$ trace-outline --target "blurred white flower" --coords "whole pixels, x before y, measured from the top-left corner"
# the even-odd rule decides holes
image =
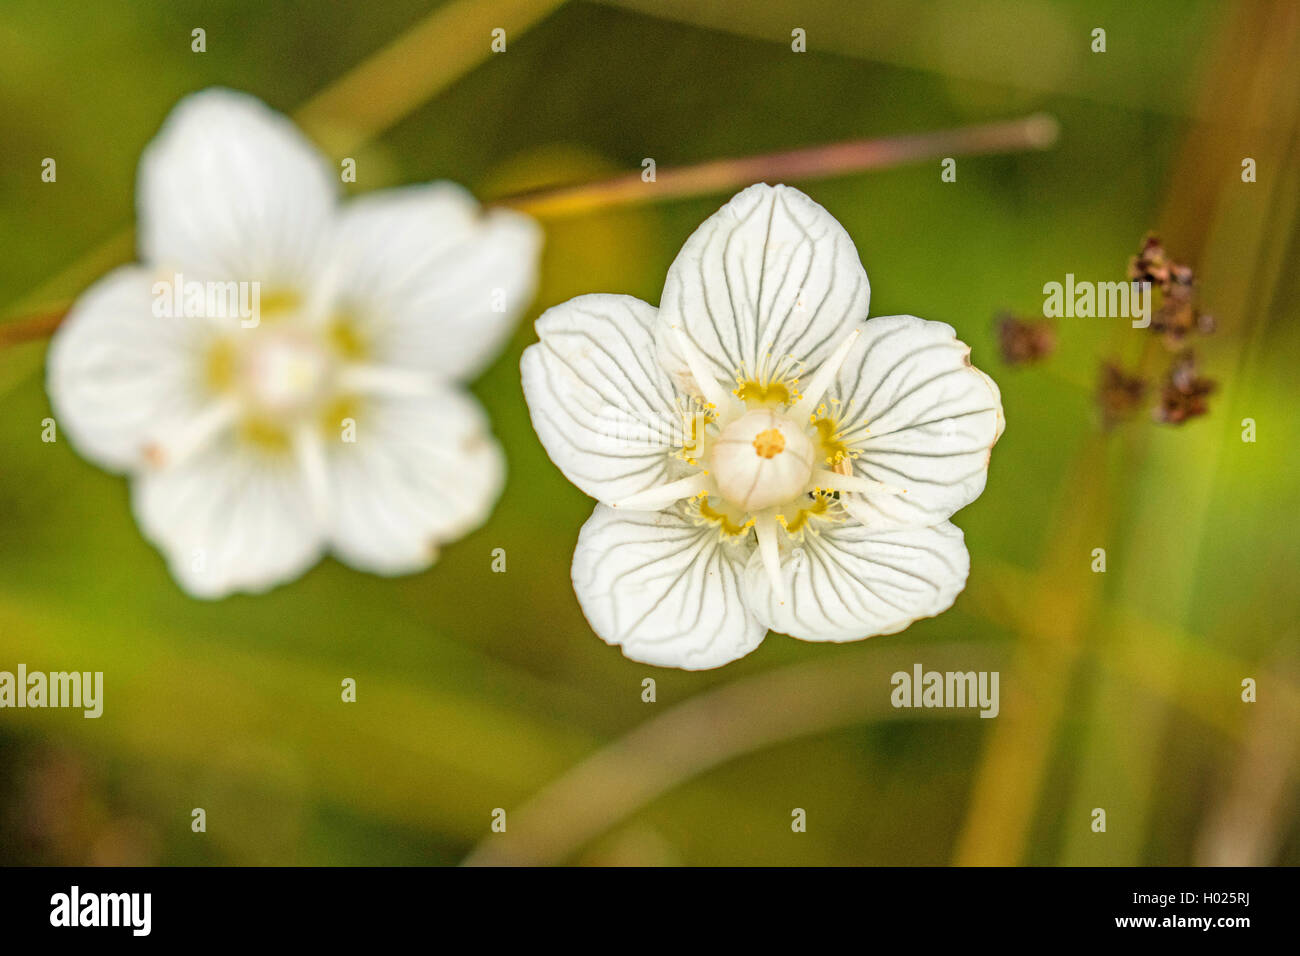
[[[752,651],[770,629],[809,641],[846,641],[893,632],[948,608],[965,584],[970,563],[961,532],[946,519],[983,491],[992,446],[1002,432],[1003,416],[997,385],[971,365],[951,326],[904,315],[866,320],[870,287],[852,241],[831,214],[797,190],[759,184],[739,194],[693,233],[669,270],[659,309],[626,295],[585,295],[549,310],[536,321],[540,340],[522,356],[523,385],[535,428],[552,459],[577,486],[600,502],[579,536],[572,578],[581,605],[595,632],[635,661],[691,669],[718,667]]]
[[[339,175],[287,119],[248,95],[213,88],[180,101],[143,155],[137,183],[139,263],[114,270],[81,296],[56,334],[48,357],[47,388],[58,419],[81,454],[106,468],[132,474],[132,506],[143,533],[162,550],[175,577],[191,595],[213,598],[237,591],[260,592],[304,573],[328,550],[353,567],[386,575],[416,571],[435,561],[438,547],[484,522],[500,493],[505,463],[482,408],[460,385],[493,359],[534,292],[541,241],[540,229],[524,215],[483,211],[463,188],[444,182],[383,191],[340,204]]]

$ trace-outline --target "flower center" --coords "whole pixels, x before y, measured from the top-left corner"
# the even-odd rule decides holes
[[[770,459],[784,450],[785,442],[780,429],[772,428],[758,434],[753,442],[756,453],[761,457]]]
[[[334,365],[325,349],[310,337],[289,332],[264,332],[244,350],[240,358],[239,383],[247,400],[257,411],[276,416],[300,414],[316,407],[324,398]]]
[[[777,410],[770,408],[760,408],[748,412],[724,427],[710,450],[708,466],[714,476],[719,492],[729,502],[747,512],[757,511],[793,500],[804,492],[812,476],[814,463],[814,449],[805,429]]]

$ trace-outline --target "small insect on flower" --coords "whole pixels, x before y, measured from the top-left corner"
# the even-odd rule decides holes
[[[485,521],[502,487],[504,462],[482,409],[460,385],[493,359],[534,291],[542,235],[532,220],[507,211],[484,213],[466,190],[446,182],[378,192],[340,205],[339,175],[287,119],[248,95],[213,88],[180,101],[143,155],[138,176],[139,264],[121,267],[98,281],[76,302],[51,344],[46,385],[57,416],[81,454],[106,468],[131,474],[133,510],[144,534],[163,551],[174,577],[192,595],[213,599],[236,591],[259,592],[299,576],[328,550],[353,567],[381,574],[407,573],[429,566],[442,545]]]
[[[600,501],[579,537],[571,574],[577,597],[596,634],[636,661],[692,669],[719,667],[754,650],[770,629],[811,641],[849,641],[902,630],[915,620],[947,610],[965,584],[970,563],[961,532],[946,519],[980,495],[1004,420],[997,386],[969,362],[969,351],[948,325],[904,315],[867,320],[869,284],[851,239],[831,214],[796,189],[758,184],[740,193],[692,234],[669,270],[659,309],[626,295],[584,295],[549,310],[536,322],[540,340],[524,352],[521,375],[534,426],[553,461],[580,489]]]

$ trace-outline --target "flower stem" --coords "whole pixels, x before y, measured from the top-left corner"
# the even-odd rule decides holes
[[[563,0],[499,0],[489,5],[478,0],[450,0],[318,93],[294,113],[295,121],[335,159],[367,142],[492,56],[488,38],[494,28],[508,29],[510,43],[563,4]]]
[[[0,349],[49,337],[55,330],[66,314],[68,308],[60,308],[46,312],[0,323]]]
[[[1055,144],[1059,126],[1053,117],[1042,113],[1011,120],[916,134],[857,140],[742,158],[717,160],[680,168],[659,170],[653,183],[644,181],[639,171],[600,182],[540,190],[502,198],[495,203],[545,219],[571,216],[608,207],[726,192],[760,181],[809,180],[895,167],[939,158],[1045,149]]]
[[[1047,149],[1057,140],[1058,126],[1054,118],[1042,113],[1016,119],[939,131],[851,141],[741,158],[717,160],[658,172],[654,182],[643,181],[640,173],[632,173],[597,182],[532,191],[500,198],[491,204],[512,208],[543,219],[561,218],[618,206],[727,192],[760,181],[808,180],[890,168],[938,158]],[[49,337],[67,312],[67,306],[0,323],[0,348]]]

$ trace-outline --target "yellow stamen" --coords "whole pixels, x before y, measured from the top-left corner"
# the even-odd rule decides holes
[[[829,495],[819,492],[813,495],[813,501],[811,505],[800,509],[793,521],[782,521],[788,534],[795,534],[803,529],[811,518],[828,517],[827,513],[831,506],[833,500]]]
[[[323,408],[319,420],[319,425],[328,437],[338,437],[343,427],[344,420],[349,419],[356,420],[358,403],[352,396],[339,396]]]
[[[287,432],[274,423],[258,418],[248,418],[241,423],[240,434],[242,438],[266,451],[277,452],[287,452],[290,448],[290,438]]]
[[[840,462],[852,457],[850,449],[840,438],[841,433],[835,421],[829,417],[821,417],[811,420],[817,434],[817,442],[824,460],[830,465],[834,467]]]
[[[368,351],[364,340],[357,330],[355,321],[349,316],[344,314],[335,317],[328,327],[327,333],[329,343],[340,356],[355,360],[365,359]]]
[[[730,514],[714,508],[710,505],[707,495],[702,495],[698,500],[698,511],[701,518],[717,525],[724,536],[737,536],[747,533],[754,523],[752,518],[739,524]]]
[[[792,383],[771,382],[765,384],[752,379],[739,381],[739,387],[732,392],[750,407],[759,406],[788,405],[797,399],[797,394],[792,391]]]
[[[259,301],[260,319],[265,320],[273,320],[281,318],[298,310],[302,304],[303,298],[299,293],[291,289],[280,289],[267,292],[261,295]]]
[[[223,391],[233,384],[235,372],[235,349],[231,342],[223,339],[218,341],[213,345],[206,358],[204,373],[208,385],[215,391]]]

